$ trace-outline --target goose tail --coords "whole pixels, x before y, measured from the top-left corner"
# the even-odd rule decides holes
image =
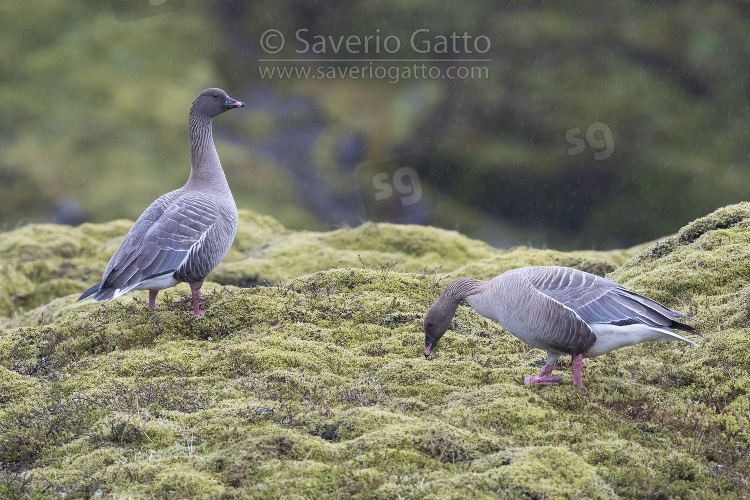
[[[79,298],[79,301],[92,295],[96,293],[100,290],[101,284],[102,283],[99,283],[87,289]]]

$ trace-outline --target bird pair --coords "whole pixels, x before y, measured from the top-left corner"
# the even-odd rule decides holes
[[[488,282],[464,277],[451,283],[428,311],[423,322],[426,342],[425,356],[429,356],[439,340],[447,330],[460,302],[464,300],[481,315],[497,321],[508,331],[530,345],[547,351],[547,362],[537,376],[525,378],[525,384],[557,385],[561,379],[550,375],[557,359],[563,354],[572,354],[574,361],[573,383],[581,389],[582,358],[597,356],[618,348],[648,340],[680,340],[696,345],[671,329],[694,332],[693,328],[679,322],[678,318],[689,318],[641,295],[631,292],[611,281],[578,270],[562,267],[529,267],[506,272]],[[101,281],[82,294],[78,300],[91,296],[94,301],[112,300],[131,290],[149,290],[149,309],[154,309],[158,291],[186,281],[192,289],[193,314],[202,315],[206,312],[200,309],[200,289],[206,276],[228,253],[237,231],[238,219],[237,209],[219,160],[212,136],[212,119],[228,110],[243,107],[244,103],[231,98],[222,89],[213,88],[202,91],[192,103],[189,115],[191,154],[191,172],[187,183],[181,188],[163,195],[151,204],[135,223],[106,267]]]

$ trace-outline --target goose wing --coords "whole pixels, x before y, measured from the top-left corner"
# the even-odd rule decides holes
[[[102,281],[93,297],[94,300],[110,300],[134,288],[143,281],[177,271],[191,252],[196,245],[201,246],[207,234],[216,223],[219,217],[219,211],[209,199],[198,195],[184,196],[171,192],[159,198],[141,215],[109,262],[105,270]]]
[[[582,271],[565,267],[551,266],[529,268],[527,278],[537,291],[556,301],[575,312],[581,319],[590,325],[597,324],[625,325],[642,324],[659,329],[675,328],[694,333],[693,328],[678,321],[678,318],[694,319],[674,311],[647,297],[630,291],[607,279]]]

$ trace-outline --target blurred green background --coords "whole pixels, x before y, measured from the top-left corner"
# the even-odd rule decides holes
[[[676,232],[680,226],[716,208],[746,199],[750,184],[750,11],[749,1],[636,1],[492,2],[259,0],[254,2],[126,1],[40,2],[3,2],[0,15],[0,230],[39,221],[104,221],[122,217],[135,219],[156,197],[183,184],[190,170],[186,112],[201,89],[217,85],[249,106],[215,120],[216,143],[238,206],[272,215],[291,228],[319,229],[358,225],[364,220],[423,223],[457,230],[499,246],[526,244],[564,248],[620,248]],[[394,36],[402,43],[398,53],[365,54],[374,66],[407,66],[387,59],[417,59],[443,69],[451,65],[486,68],[486,78],[447,79],[401,78],[397,83],[371,78],[261,78],[261,68],[347,68],[369,64],[346,62],[352,53],[297,53],[304,46],[294,36],[302,28],[308,41],[319,36]],[[457,33],[492,41],[481,62],[448,62],[443,59],[477,57],[465,54],[414,53],[408,42],[416,29],[428,29],[426,39]],[[268,29],[280,30],[287,43],[278,54],[267,54],[259,42]],[[299,59],[294,62],[272,62],[268,58]]]

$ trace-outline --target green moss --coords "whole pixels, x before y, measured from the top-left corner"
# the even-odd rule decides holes
[[[543,250],[528,248],[518,248],[508,252],[494,255],[479,261],[470,263],[457,269],[454,274],[458,276],[469,276],[487,280],[492,278],[506,271],[520,267],[544,265],[555,265],[571,267],[602,276],[617,269],[625,260],[623,254],[627,255],[626,251],[599,252],[595,251],[585,251],[563,252],[551,250]]]
[[[750,286],[746,277],[750,274],[750,202],[721,209],[682,228],[677,235],[662,240],[637,255],[629,262],[610,276],[624,285],[636,289],[702,321],[706,339],[702,349],[721,354],[725,363],[750,368],[750,360],[746,330],[750,324]]]
[[[343,267],[448,273],[452,276],[464,275],[489,278],[509,269],[526,265],[567,265],[602,274],[613,270],[623,263],[628,251],[562,253],[548,250],[518,249],[508,252],[495,249],[483,242],[470,239],[456,232],[421,226],[367,223],[353,229],[342,229],[329,232],[290,231],[273,218],[241,209],[237,235],[229,254],[207,279],[221,284],[245,287],[267,282],[277,283],[319,271]],[[131,225],[129,221],[119,220],[104,224],[85,224],[77,228],[49,225],[30,225],[0,235],[0,270],[5,278],[0,283],[0,317],[11,317],[45,306],[23,320],[0,320],[10,326],[29,325],[33,319],[41,323],[56,320],[63,311],[73,312],[79,310],[73,298],[101,279],[101,273]]]
[[[297,232],[246,252],[244,260],[222,263],[211,276],[219,283],[236,284],[260,282],[266,280],[274,282],[285,281],[294,277],[342,266],[363,267],[376,267],[385,266],[398,270],[453,269],[469,261],[484,258],[499,252],[483,242],[470,239],[455,232],[420,226],[367,223],[353,229],[342,229],[327,233]]]
[[[614,496],[609,486],[605,482],[599,488],[595,470],[580,457],[564,448],[554,447],[539,447],[512,451],[507,459],[511,462],[502,469],[509,483],[529,496],[534,497],[559,498],[568,498],[576,496],[583,496],[595,498],[605,498]]]
[[[54,298],[85,290],[85,284],[101,279],[102,266],[116,249],[130,225],[127,221],[115,221],[104,224],[85,224],[76,228],[47,224],[26,226],[11,232],[0,233],[0,272],[4,278],[0,284],[0,315],[5,316],[46,303]]]
[[[563,358],[558,369],[564,380],[559,387],[524,387],[522,378],[539,370],[545,356],[461,304],[449,332],[429,360],[423,357],[422,315],[455,274],[490,277],[514,266],[544,264],[572,265],[599,273],[615,268],[629,251],[568,253],[520,248],[504,253],[454,233],[424,228],[383,225],[321,233],[287,231],[272,219],[245,212],[230,265],[264,258],[270,272],[281,273],[268,249],[318,242],[333,257],[371,253],[374,263],[355,261],[318,271],[307,254],[288,253],[284,258],[301,274],[281,284],[244,289],[207,283],[203,297],[204,318],[192,316],[187,285],[160,293],[155,311],[145,308],[146,292],[133,292],[109,304],[78,303],[76,294],[56,298],[38,308],[5,319],[0,330],[0,462],[14,473],[0,474],[0,490],[40,497],[112,495],[116,497],[289,498],[330,497],[381,498],[489,498],[740,497],[745,493],[742,478],[750,474],[750,343],[748,333],[747,251],[750,235],[747,205],[727,207],[646,248],[607,276],[699,319],[700,349],[674,343],[643,344],[585,361],[586,393],[571,386],[571,360]],[[57,228],[24,227],[27,251],[5,245],[10,264],[26,270],[22,255],[41,255],[39,262],[56,262],[57,243],[105,260],[128,225],[122,222],[64,230],[68,234],[30,245],[35,233],[53,235]],[[444,265],[440,272],[401,270],[380,261],[385,255],[404,260],[407,266]],[[39,286],[24,270],[30,287]]]
[[[15,404],[20,401],[34,396],[39,389],[37,380],[30,377],[25,377],[16,372],[2,366],[0,366],[0,411],[8,405]]]

